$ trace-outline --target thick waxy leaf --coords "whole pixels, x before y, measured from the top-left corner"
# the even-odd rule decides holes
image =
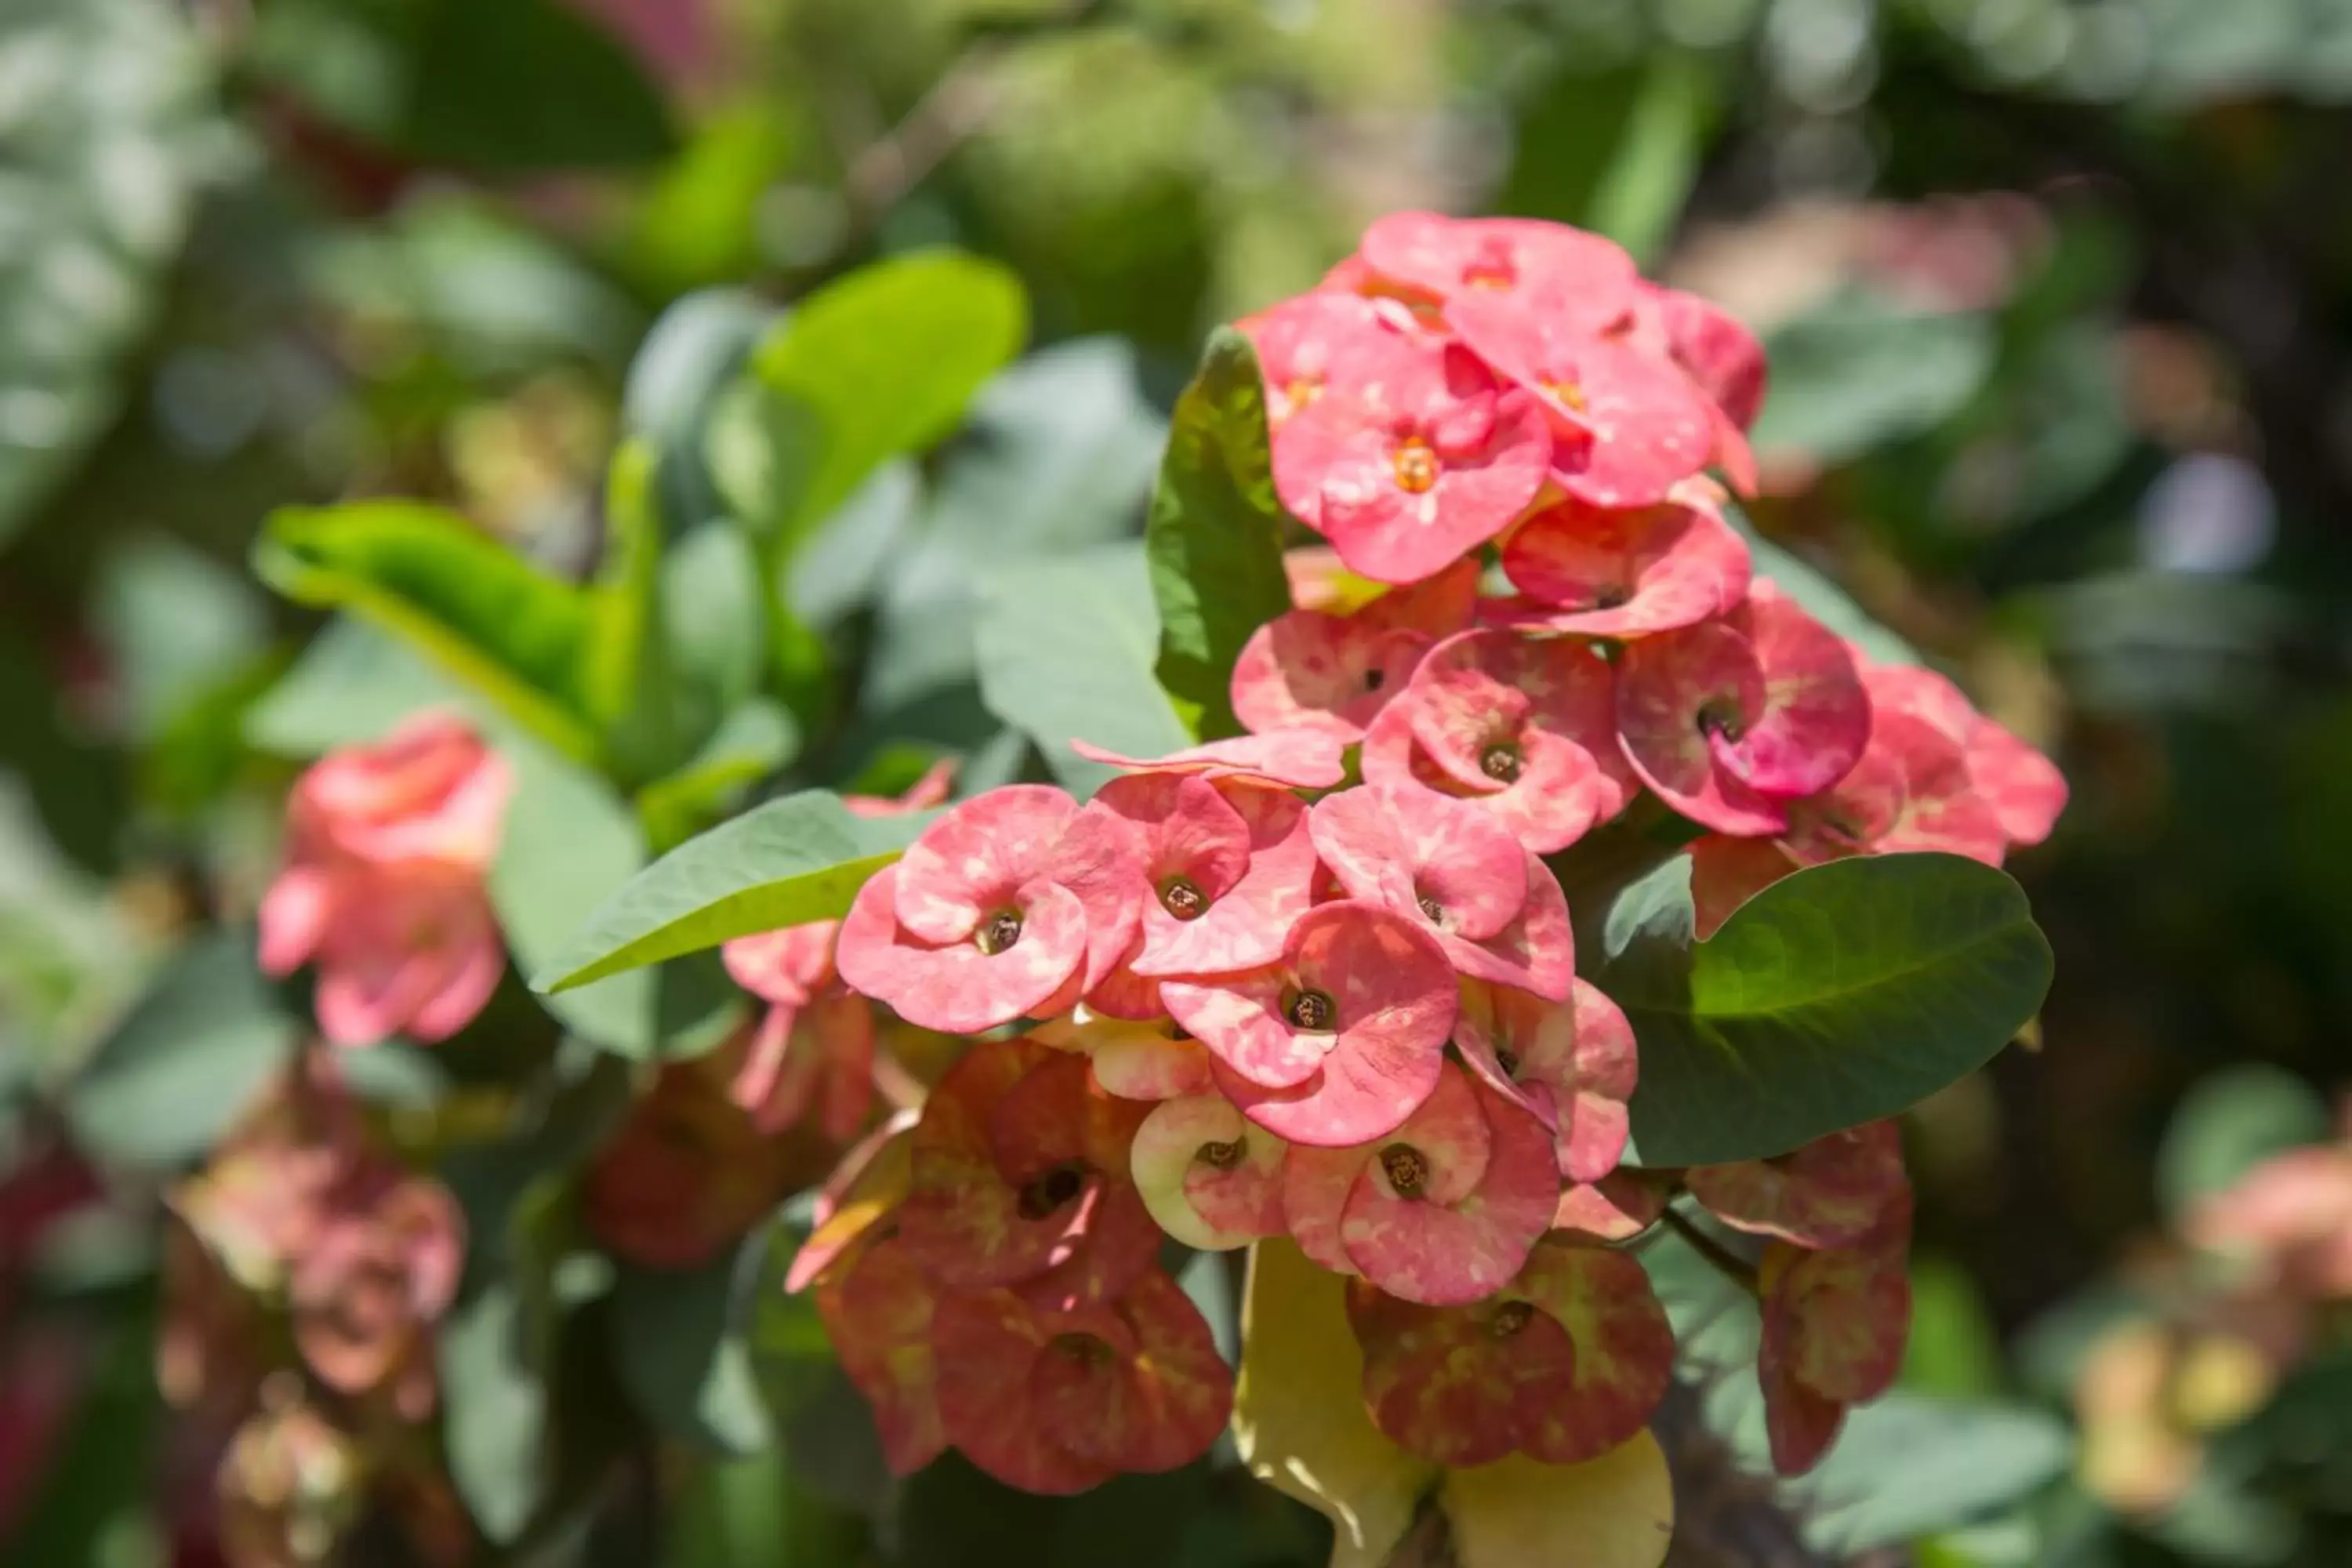
[[[1310,1263],[1291,1239],[1279,1237],[1252,1247],[1243,1314],[1243,1351],[1234,1406],[1233,1431],[1240,1455],[1253,1475],[1331,1518],[1336,1534],[1330,1568],[1377,1568],[1412,1525],[1417,1509],[1440,1475],[1439,1468],[1402,1449],[1380,1432],[1365,1411],[1362,1355],[1347,1316],[1343,1279]]]
[[[1156,629],[1142,554],[1135,549],[1118,546],[1052,560],[1029,560],[986,574],[982,580],[978,646],[982,694],[991,711],[1036,742],[1059,782],[1077,795],[1087,795],[1119,770],[1076,756],[1068,742],[1078,739],[1124,755],[1148,759],[1187,747],[1193,739],[1165,697],[1152,670]]]
[[[747,1331],[758,1297],[772,1232],[763,1226],[740,1245],[700,1269],[665,1272],[625,1266],[616,1280],[609,1319],[615,1370],[631,1397],[662,1429],[722,1453],[752,1454],[772,1447],[776,1434],[756,1377]]]
[[[638,967],[718,945],[732,938],[845,914],[856,891],[874,872],[891,863],[930,819],[921,815],[871,818],[854,816],[829,793],[810,791],[774,800],[686,843],[635,876],[604,903],[549,962],[536,968],[534,984],[542,992],[561,992]]]
[[[81,1146],[100,1158],[128,1165],[168,1166],[194,1158],[215,1143],[289,1058],[297,1028],[257,969],[253,931],[240,927],[206,935],[180,954],[69,1084],[64,1104]]]
[[[1283,507],[1273,491],[1263,382],[1257,360],[1246,336],[1223,328],[1210,341],[1200,372],[1179,399],[1147,526],[1147,551],[1161,630],[1156,674],[1199,738],[1210,741],[1240,733],[1228,692],[1233,668],[1244,644],[1257,628],[1292,607],[1282,556]]]
[[[548,575],[453,514],[417,502],[368,501],[320,510],[288,509],[272,515],[256,548],[256,568],[273,586],[301,604],[343,608],[397,635],[565,754],[585,761],[596,755],[585,655],[595,624],[584,594]]]
[[[1027,330],[1026,302],[1016,279],[1000,265],[944,249],[902,256],[852,273],[805,299],[754,351],[747,374],[713,422],[710,458],[721,489],[736,512],[769,536],[775,559],[788,558],[808,531],[887,459],[931,446],[955,426],[977,387],[1017,354]]]
[[[1672,1538],[1675,1511],[1671,1475],[1657,1440],[1645,1431],[1595,1460],[1574,1466],[1547,1465],[1517,1454],[1491,1465],[1447,1472],[1440,1492],[1458,1568],[1519,1568],[1529,1563],[1572,1563],[1582,1568],[1659,1568]]]
[[[1686,859],[1678,858],[1626,889],[1609,912],[1600,983],[1626,1013],[1641,1045],[1641,1082],[1632,1102],[1633,1131],[1646,1164],[1719,1163],[1777,1155],[1828,1133],[1896,1113],[1973,1070],[1996,1053],[2039,1008],[2051,977],[2052,955],[2018,885],[2003,873],[1956,856],[1920,854],[1852,858],[1799,871],[1754,896],[1706,942],[1692,942]]]
[[[1970,313],[1923,313],[1875,294],[1859,292],[1835,296],[1774,333],[1768,346],[1772,373],[1766,402],[1751,437],[1759,454],[1791,454],[1823,465],[1848,461],[1885,444],[1925,431],[1957,412],[1976,394],[1994,366],[1994,335],[1986,319]]]

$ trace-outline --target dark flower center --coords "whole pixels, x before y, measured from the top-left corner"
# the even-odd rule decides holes
[[[1044,1219],[1076,1198],[1084,1188],[1085,1173],[1079,1165],[1066,1163],[1052,1168],[1022,1186],[1017,1196],[1017,1209],[1023,1218],[1033,1221]]]
[[[1096,1366],[1105,1364],[1113,1359],[1114,1352],[1105,1342],[1093,1334],[1082,1332],[1065,1332],[1055,1337],[1050,1347],[1056,1352],[1082,1365]]]
[[[1520,752],[1515,744],[1497,743],[1488,746],[1482,753],[1479,760],[1480,770],[1488,777],[1506,784],[1516,782],[1521,774],[1522,761]]]
[[[1196,920],[1208,911],[1209,900],[1198,886],[1186,878],[1178,877],[1171,879],[1161,889],[1160,896],[1162,905],[1173,918],[1183,921]]]
[[[1504,1302],[1497,1307],[1490,1322],[1490,1331],[1496,1339],[1508,1339],[1523,1331],[1531,1322],[1534,1310],[1528,1302],[1514,1300]]]
[[[1296,1028],[1307,1032],[1324,1032],[1332,1029],[1336,1017],[1336,1005],[1327,994],[1311,990],[1299,992],[1289,1004],[1286,1016]]]
[[[1735,705],[1727,700],[1716,700],[1701,704],[1695,721],[1701,735],[1719,734],[1729,742],[1740,740],[1744,728]]]
[[[1023,932],[1023,916],[1016,910],[1005,910],[993,915],[982,924],[977,938],[978,946],[983,953],[992,956],[1009,949],[1017,943]]]
[[[1495,1054],[1499,1066],[1506,1076],[1515,1079],[1519,1064],[1519,1059],[1514,1052],[1507,1048],[1497,1047]]]
[[[1597,589],[1593,596],[1595,607],[1605,610],[1620,607],[1628,602],[1632,596],[1628,591],[1621,586],[1611,584]]]
[[[1418,908],[1427,920],[1433,923],[1443,923],[1444,910],[1434,899],[1427,895],[1422,895],[1417,899]]]
[[[1204,1142],[1196,1152],[1196,1160],[1221,1171],[1231,1171],[1241,1163],[1246,1152],[1245,1139],[1237,1138],[1234,1140]]]
[[[1429,1161],[1423,1152],[1410,1145],[1396,1142],[1384,1148],[1379,1155],[1383,1170],[1391,1187],[1402,1197],[1417,1198],[1422,1195],[1429,1176]]]
[[[1386,678],[1385,669],[1374,668],[1365,670],[1362,679],[1363,688],[1368,692],[1376,691],[1381,689],[1385,682]]]

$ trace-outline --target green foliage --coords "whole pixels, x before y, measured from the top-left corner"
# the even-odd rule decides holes
[[[1706,942],[1693,942],[1687,859],[1679,858],[1625,889],[1609,911],[1600,984],[1626,1012],[1641,1046],[1641,1081],[1632,1105],[1633,1134],[1645,1164],[1715,1163],[1777,1155],[1829,1132],[1897,1113],[1975,1069],[2008,1043],[2039,1007],[2051,979],[2052,955],[2016,883],[2003,873],[1956,856],[1918,854],[1855,858],[1801,870],[1755,894]]]
[[[551,0],[427,0],[418,29],[413,80],[400,140],[419,157],[495,174],[635,165],[664,156],[673,146],[667,106],[629,50],[580,11]]]
[[[621,1384],[658,1429],[722,1454],[741,1455],[765,1451],[776,1441],[772,1419],[754,1370],[748,1330],[776,1283],[763,1267],[776,1238],[772,1227],[760,1226],[739,1245],[700,1268],[679,1271],[622,1268],[615,1281],[608,1320],[615,1367]]]
[[[2200,1082],[2178,1109],[2157,1153],[2156,1186],[2166,1211],[2178,1222],[2200,1201],[2218,1194],[2263,1161],[2294,1147],[2326,1141],[2331,1126],[2327,1108],[2302,1079],[2279,1068],[2248,1063],[2226,1069]]]
[[[1161,631],[1156,674],[1194,735],[1212,741],[1241,732],[1231,705],[1229,677],[1241,649],[1256,628],[1291,608],[1282,556],[1283,530],[1287,515],[1273,490],[1262,373],[1246,336],[1223,328],[1210,339],[1198,375],[1179,399],[1145,536],[1153,593]]]
[[[618,888],[551,960],[533,967],[534,984],[545,994],[565,991],[667,959],[717,946],[736,937],[844,914],[863,881],[898,856],[929,819],[921,816],[860,817],[848,813],[830,793],[811,790],[767,803],[677,847]]]
[[[1962,312],[1927,313],[1864,291],[1834,296],[1772,334],[1767,343],[1772,373],[1766,405],[1751,436],[1759,453],[1797,452],[1823,464],[1842,462],[1930,428],[1960,409],[1978,392],[1993,367],[1994,342],[1990,326],[1981,316]]]

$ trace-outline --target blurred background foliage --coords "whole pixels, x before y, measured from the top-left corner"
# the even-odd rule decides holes
[[[2209,1311],[2173,1219],[2263,1152],[2324,1135],[2318,1095],[2352,1077],[2352,4],[2344,0],[13,0],[0,15],[0,1537],[9,1562],[163,1562],[174,1491],[191,1463],[160,1422],[151,1376],[153,1176],[205,1141],[87,1149],[109,1166],[110,1200],[52,1225],[58,1088],[210,1027],[231,1062],[283,1042],[253,1035],[195,964],[175,1005],[126,1013],[166,960],[251,910],[292,762],[429,696],[430,672],[272,599],[244,561],[272,508],[379,495],[442,503],[561,575],[596,560],[609,523],[604,471],[616,439],[645,437],[672,524],[776,502],[727,392],[780,310],[827,279],[884,255],[945,243],[1001,260],[1019,274],[1034,352],[983,389],[968,426],[921,464],[895,460],[810,525],[749,646],[712,605],[740,575],[717,541],[672,540],[667,590],[695,608],[682,656],[711,696],[687,721],[722,781],[797,773],[895,790],[942,751],[964,753],[969,784],[1020,763],[978,700],[972,579],[983,561],[1063,554],[1134,531],[1165,411],[1208,326],[1310,284],[1385,209],[1507,211],[1603,228],[1675,280],[1717,297],[1768,336],[1760,528],[1833,574],[2014,729],[2054,751],[2075,802],[2057,837],[2018,867],[2059,954],[2035,1046],[1936,1100],[1909,1120],[1923,1200],[1919,1329],[1911,1381],[1927,1396],[2010,1388],[2080,1418],[2079,1473],[2029,1518],[1919,1548],[1940,1565],[2343,1563],[2352,1530],[2345,1361],[2304,1342],[2291,1355]],[[967,1470],[929,1474],[892,1560],[974,1562],[982,1529],[1034,1562],[1097,1562],[1122,1528],[1139,1562],[1305,1561],[1314,1540],[1277,1506],[1197,1470],[1142,1489],[1147,1506],[1005,1501]],[[665,1562],[856,1561],[842,1502],[861,1478],[786,1476],[772,1443],[686,1481]],[[764,658],[828,668],[749,738],[722,730]],[[184,1106],[183,1078],[82,1113],[135,1144],[139,1095]],[[75,1397],[46,1413],[25,1369],[67,1357]],[[761,1321],[789,1370],[810,1353],[805,1319]]]

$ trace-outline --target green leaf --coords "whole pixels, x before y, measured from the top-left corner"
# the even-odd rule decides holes
[[[595,628],[587,595],[541,571],[448,511],[410,501],[362,501],[323,510],[287,509],[271,515],[255,549],[256,570],[272,585],[298,603],[348,610],[398,636],[561,752],[584,762],[599,754],[587,688],[586,652]]]
[[[673,138],[664,100],[629,47],[580,11],[553,0],[428,0],[418,39],[406,114],[400,141],[415,156],[483,172],[514,174],[620,167],[653,162],[670,153]]]
[[[1707,125],[1716,106],[1706,63],[1694,55],[1671,50],[1658,54],[1643,71],[1639,88],[1619,128],[1616,144],[1591,193],[1584,225],[1619,242],[1641,262],[1656,261],[1671,239],[1697,176]]]
[[[995,262],[940,249],[893,258],[845,276],[806,298],[754,351],[747,375],[713,422],[711,464],[732,507],[768,538],[772,559],[786,560],[812,529],[888,458],[927,448],[954,428],[976,389],[1018,353],[1027,329],[1025,300],[1015,276]]]
[[[404,719],[429,708],[455,708],[479,726],[499,719],[486,699],[462,687],[403,642],[361,620],[344,616],[334,618],[314,637],[292,667],[245,716],[245,736],[252,746],[281,755],[308,758],[339,747],[380,740]]]
[[[624,776],[643,778],[677,764],[681,752],[662,623],[663,526],[655,493],[659,455],[650,442],[638,437],[624,442],[612,459],[606,491],[606,537],[604,559],[589,599],[591,628],[584,650],[583,683],[591,710]]]
[[[561,992],[650,963],[716,946],[736,937],[845,914],[856,891],[874,872],[891,863],[929,820],[925,815],[869,818],[852,816],[831,794],[812,790],[772,801],[682,845],[632,879],[603,903],[551,960],[534,969],[534,986],[543,992]]]
[[[541,1488],[541,1437],[548,1391],[523,1342],[523,1310],[520,1293],[511,1283],[501,1282],[486,1289],[451,1312],[436,1335],[445,1412],[446,1453],[452,1481],[486,1535],[494,1541],[510,1540],[520,1531],[537,1504]]]
[[[1628,1014],[1641,1047],[1641,1081],[1632,1104],[1633,1131],[1645,1163],[1667,1167],[1776,1156],[1822,1135],[1899,1112],[1984,1064],[2038,1011],[2051,978],[2052,955],[2018,885],[2003,872],[1953,855],[1919,854],[1855,858],[1801,870],[1755,894],[1706,942],[1692,942],[1687,858],[1680,857],[1626,889],[1609,911],[1600,983]]]
[[[2157,1157],[2156,1183],[2165,1211],[2178,1221],[2196,1204],[2226,1189],[2266,1159],[2297,1146],[2326,1142],[2332,1129],[2327,1106],[2303,1079],[2283,1069],[2262,1064],[2242,1064],[2221,1070],[2200,1081],[2186,1097],[2168,1125]]]
[[[743,531],[729,520],[718,519],[690,528],[670,544],[664,560],[661,595],[665,658],[673,677],[672,700],[678,707],[678,731],[704,744],[729,717],[754,699],[760,689],[768,644],[766,593],[757,555]]]
[[[615,1371],[634,1403],[660,1430],[722,1454],[745,1455],[767,1450],[776,1442],[776,1432],[754,1369],[746,1331],[761,1300],[766,1259],[774,1234],[763,1226],[735,1248],[698,1270],[665,1271],[623,1267],[615,1283],[608,1321]]]
[[[1774,584],[1830,630],[1862,647],[1874,659],[1884,664],[1919,665],[1927,662],[1909,643],[1872,617],[1840,586],[1824,573],[1762,535],[1738,505],[1727,501],[1722,511],[1748,542],[1755,575]]]
[[[1273,491],[1263,382],[1257,360],[1246,336],[1221,328],[1210,340],[1200,372],[1178,400],[1145,534],[1152,590],[1161,628],[1156,676],[1199,738],[1220,739],[1241,732],[1230,700],[1230,675],[1242,647],[1257,628],[1292,607],[1282,556],[1282,533],[1287,515]]]
[[[977,632],[980,685],[989,710],[1035,741],[1059,782],[1075,793],[1087,796],[1118,770],[1077,756],[1068,743],[1078,738],[1125,754],[1150,758],[1188,746],[1193,739],[1168,700],[1152,669],[1158,636],[1143,552],[1117,546],[1055,559],[1018,562],[984,573],[979,583],[981,611]]]
[[[181,952],[68,1085],[63,1105],[82,1147],[109,1163],[142,1167],[170,1167],[195,1158],[215,1144],[291,1058],[298,1029],[257,967],[254,931],[242,927],[211,932]]]
[[[1767,346],[1773,372],[1767,400],[1751,437],[1759,453],[1792,453],[1828,466],[1850,461],[1880,446],[1923,432],[1959,411],[1984,384],[1994,365],[1996,347],[1991,325],[1979,314],[1921,312],[1866,291],[1836,295],[1773,333]]]
[[[671,847],[732,809],[750,787],[789,763],[799,749],[800,732],[790,713],[767,699],[755,699],[735,710],[681,769],[646,786],[637,795],[637,811],[655,847]]]

